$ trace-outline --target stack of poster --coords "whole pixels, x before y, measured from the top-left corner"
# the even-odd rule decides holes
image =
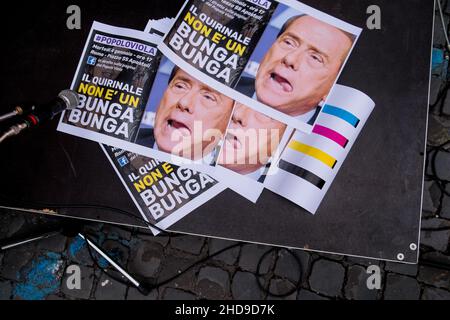
[[[336,83],[360,36],[361,29],[296,1],[208,0],[187,0],[175,19],[150,20],[144,31],[114,27],[94,22],[71,87],[80,94],[81,102],[77,109],[62,114],[58,130],[101,143],[102,148],[143,217],[151,224],[164,230],[227,188],[255,203],[265,188],[286,198],[314,214],[328,190],[375,106],[374,102],[362,92]]]

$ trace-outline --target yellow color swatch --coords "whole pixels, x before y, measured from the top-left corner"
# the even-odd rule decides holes
[[[333,169],[336,164],[337,160],[328,154],[321,150],[311,146],[309,146],[300,142],[296,141],[291,141],[289,144],[289,148],[290,148],[296,151],[303,153],[316,159],[322,162],[326,165]]]

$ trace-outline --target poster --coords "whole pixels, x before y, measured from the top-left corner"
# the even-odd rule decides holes
[[[185,3],[172,28],[158,47],[164,55],[174,63],[198,79],[209,84],[240,103],[294,128],[310,133],[323,105],[327,104],[327,99],[360,35],[361,29],[296,1],[283,0],[275,1],[258,1],[190,0]]]
[[[102,149],[137,208],[145,220],[163,230],[169,227],[225,189],[226,187],[208,175],[185,168],[178,167],[169,163],[160,161],[113,147],[101,145]],[[150,228],[154,235],[160,234],[158,229]]]
[[[143,218],[152,225],[164,230],[225,189],[225,186],[206,174],[179,167],[169,163],[163,162],[115,147],[99,144],[106,156]],[[149,21],[145,32],[154,34],[158,36],[164,32],[163,27],[171,21],[167,19]],[[142,118],[141,122],[148,123],[151,116],[148,112]],[[159,234],[159,230],[155,228],[150,228],[154,235]]]

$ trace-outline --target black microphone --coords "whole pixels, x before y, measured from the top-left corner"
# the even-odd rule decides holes
[[[53,119],[57,115],[66,110],[75,109],[80,103],[78,94],[72,90],[64,90],[59,93],[58,97],[46,104],[35,106],[32,111],[22,117],[18,124],[11,126],[8,131],[3,134],[0,138],[0,143],[4,141],[7,138],[18,134],[26,129],[36,127],[44,123]]]

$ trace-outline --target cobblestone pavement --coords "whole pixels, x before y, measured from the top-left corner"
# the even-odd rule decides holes
[[[259,287],[256,276],[258,261],[271,247],[249,244],[241,244],[197,266],[178,278],[143,296],[135,288],[112,279],[101,272],[98,266],[94,264],[82,238],[69,238],[59,236],[16,248],[0,254],[0,299],[126,299],[130,300],[181,299],[275,299]],[[335,255],[327,255],[295,251],[303,269],[298,269],[296,259],[284,250],[267,255],[260,267],[262,286],[276,294],[294,291],[284,299],[293,300],[360,299],[450,299],[450,247],[450,197],[443,195],[437,182],[426,179],[424,194],[421,246],[421,261],[418,266],[372,261]],[[105,250],[132,273],[143,277],[146,281],[157,282],[168,278],[201,259],[236,243],[220,240],[188,236],[156,238],[120,229],[111,225],[90,223],[88,227]],[[0,238],[23,234],[59,221],[45,217],[8,211],[0,211]],[[429,122],[429,146],[438,146],[450,139],[450,96],[431,111]],[[450,153],[440,152],[436,158],[436,170],[441,179],[450,180]],[[381,288],[377,290],[368,290],[366,283],[368,276],[366,269],[372,264],[379,266],[381,273]],[[69,289],[71,264],[81,268],[81,290]],[[431,102],[435,101],[443,84],[442,77],[434,73],[431,89]],[[444,39],[439,19],[436,19],[435,46],[443,47]],[[293,291],[298,277],[302,276],[301,289]],[[100,258],[99,265],[104,267],[108,264]],[[434,262],[425,265],[424,260]],[[450,193],[450,183],[446,190]]]

